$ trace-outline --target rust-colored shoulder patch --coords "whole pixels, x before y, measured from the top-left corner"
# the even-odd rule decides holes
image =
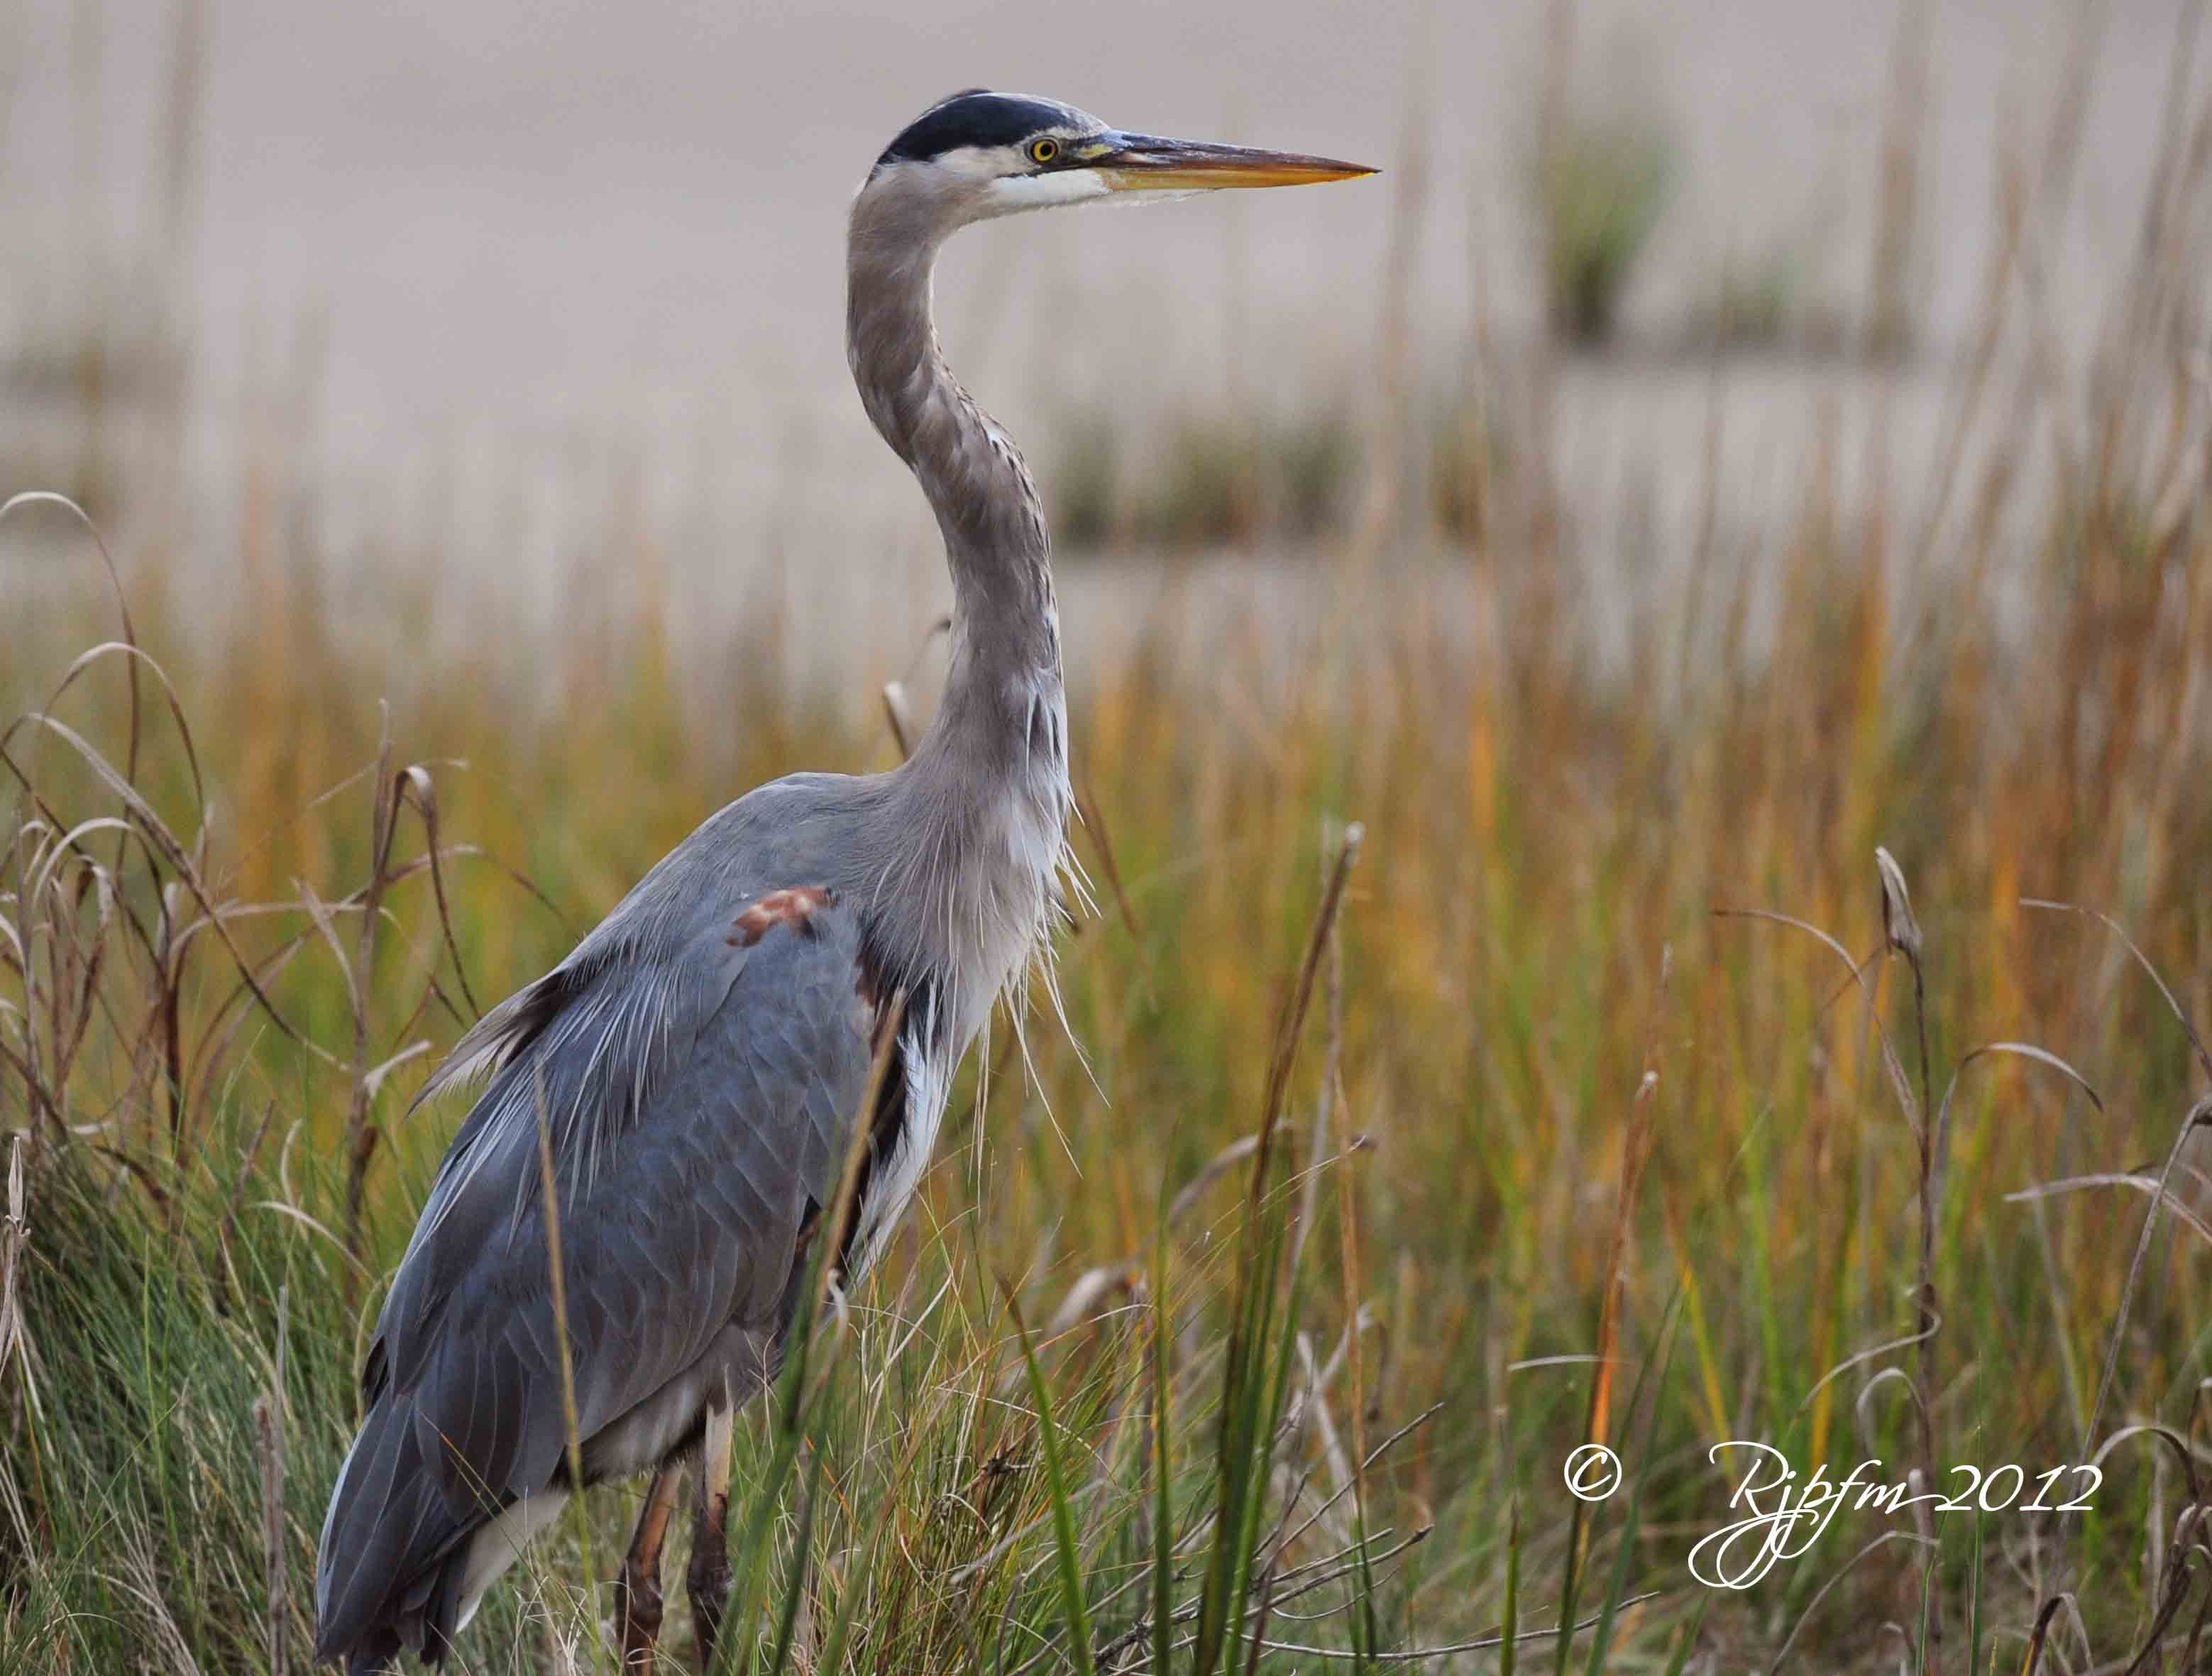
[[[790,925],[811,938],[819,933],[812,923],[813,914],[834,905],[834,893],[825,887],[802,886],[775,890],[761,896],[736,917],[726,940],[732,947],[751,948],[775,925]]]

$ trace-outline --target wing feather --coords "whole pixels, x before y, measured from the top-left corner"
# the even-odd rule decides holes
[[[551,1141],[580,1434],[586,1444],[691,1370],[727,1327],[757,1325],[772,1338],[809,1207],[828,1201],[871,1066],[873,996],[860,913],[818,889],[813,902],[741,937],[729,915],[712,915],[684,938],[628,940],[596,932],[562,967],[517,994],[465,1036],[436,1085],[489,1071],[489,1083],[456,1135],[383,1308],[364,1379],[370,1412],[332,1499],[318,1572],[319,1644],[342,1652],[418,1603],[444,1597],[431,1578],[470,1533],[516,1498],[542,1493],[563,1475],[566,1440],[538,1143],[541,1108]]]

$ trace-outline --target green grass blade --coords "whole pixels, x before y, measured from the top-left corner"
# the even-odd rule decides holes
[[[1711,1591],[1701,1591],[1692,1614],[1667,1666],[1664,1676],[1682,1676],[1689,1658],[1695,1648],[1706,1612],[1714,1596]]]
[[[1594,1637],[1588,1667],[1589,1676],[1603,1676],[1611,1647],[1612,1632],[1620,1603],[1626,1597],[1635,1558],[1643,1497],[1658,1453],[1657,1427],[1668,1383],[1680,1322],[1680,1310],[1670,1303],[1668,1321],[1664,1329],[1664,1349],[1653,1400],[1645,1420],[1638,1468],[1632,1482],[1615,1567]],[[1640,1375],[1630,1400],[1629,1413],[1632,1415],[1642,1394],[1643,1378]]]
[[[1012,1288],[1002,1279],[1000,1283],[1017,1333],[1033,1400],[1036,1406],[1039,1436],[1052,1514],[1065,1621],[1069,1640],[1069,1654],[1079,1676],[1091,1676],[1094,1669],[1091,1637],[1073,1514],[1060,1459],[1048,1388]]]
[[[1154,1264],[1152,1359],[1152,1396],[1153,1419],[1152,1471],[1154,1490],[1151,1590],[1152,1642],[1155,1672],[1166,1673],[1170,1669],[1176,1540],[1173,1520],[1170,1359],[1172,1346],[1168,1305],[1169,1267],[1168,1225],[1164,1206],[1157,1233]]]
[[[813,1526],[821,1479],[821,1456],[817,1450],[811,1454],[800,1504],[799,1524],[793,1545],[793,1558],[778,1624],[777,1637],[768,1667],[770,1676],[781,1676],[790,1659],[799,1613],[805,1589]]]
[[[1521,1538],[1519,1497],[1516,1491],[1510,1504],[1507,1558],[1502,1622],[1499,1676],[1514,1676],[1517,1660]]]

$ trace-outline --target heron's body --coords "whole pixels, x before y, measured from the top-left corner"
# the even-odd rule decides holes
[[[370,1416],[343,1473],[325,1539],[323,1635],[345,1635],[372,1613],[406,1642],[450,1638],[526,1537],[558,1509],[568,1477],[539,1158],[540,1089],[556,1165],[567,1323],[586,1482],[649,1469],[696,1439],[708,1401],[725,1412],[768,1377],[802,1269],[801,1232],[833,1196],[852,1120],[864,1100],[876,1033],[902,997],[895,1084],[884,1102],[849,1241],[848,1274],[865,1271],[918,1180],[941,1117],[953,1065],[996,993],[1043,922],[1043,871],[1020,923],[959,950],[899,946],[870,900],[902,886],[896,850],[871,840],[903,829],[912,774],[871,776],[799,775],[762,787],[720,811],[653,871],[562,966],[504,1005],[464,1048],[499,1066],[447,1157],[384,1309],[364,1383]],[[379,1576],[401,1585],[382,1599],[345,1592],[344,1582]]]
[[[950,374],[929,319],[930,266],[945,235],[973,219],[1100,194],[1115,169],[1151,172],[1144,184],[1202,169],[1317,179],[1359,171],[1310,160],[1141,141],[1048,102],[971,94],[935,106],[887,149],[854,203],[847,315],[851,365],[870,418],[921,481],[942,528],[955,589],[953,654],[940,711],[909,761],[884,775],[794,774],[720,810],[654,868],[562,964],[483,1018],[425,1091],[485,1075],[489,1082],[452,1145],[383,1309],[364,1372],[365,1421],[339,1477],[321,1539],[317,1653],[374,1671],[406,1647],[439,1659],[489,1585],[570,1494],[559,1336],[565,1327],[584,1482],[657,1470],[625,1582],[650,1592],[640,1642],[649,1661],[673,1460],[706,1442],[701,1510],[720,1541],[714,1462],[730,1411],[772,1376],[816,1237],[831,1237],[848,1284],[873,1262],[927,1167],[957,1063],[1046,938],[1071,804],[1058,624],[1041,506],[1018,452]],[[823,1229],[859,1117],[870,1125],[848,1224]],[[540,1147],[550,1153],[563,1285],[557,1321]],[[691,1580],[704,1636],[720,1578],[702,1542]],[[865,1114],[872,1063],[888,1031],[892,1069]]]

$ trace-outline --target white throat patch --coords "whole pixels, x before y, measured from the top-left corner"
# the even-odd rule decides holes
[[[1110,186],[1097,170],[1070,169],[1042,174],[1003,176],[992,180],[985,191],[985,216],[995,216],[1080,203],[1107,196]]]

